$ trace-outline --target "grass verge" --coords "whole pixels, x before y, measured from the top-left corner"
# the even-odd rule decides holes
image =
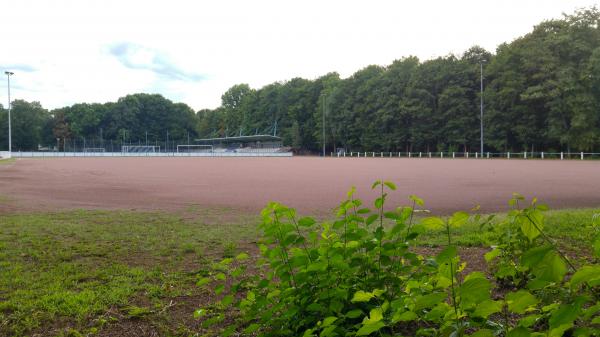
[[[195,286],[195,282],[209,271],[208,265],[211,261],[236,254],[238,250],[247,250],[257,237],[255,216],[240,215],[229,209],[207,210],[193,205],[178,213],[115,211],[71,211],[65,212],[0,215],[0,335],[22,336],[35,334],[46,335],[63,335],[93,334],[102,336],[152,334],[186,336],[203,330],[193,319],[192,312],[210,295]],[[600,213],[600,209],[570,209],[547,212],[546,229],[548,234],[583,254],[591,249],[581,242],[588,242],[593,230],[590,225],[594,214]],[[491,242],[491,233],[474,225],[467,224],[453,231],[458,246],[488,246]],[[422,245],[432,246],[444,244],[442,232],[423,233]]]

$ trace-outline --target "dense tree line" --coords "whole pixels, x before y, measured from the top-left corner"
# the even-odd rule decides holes
[[[596,8],[583,9],[559,19],[546,21],[535,27],[531,33],[499,46],[494,54],[476,46],[459,56],[453,55],[422,61],[415,57],[402,58],[387,66],[371,65],[342,80],[337,73],[330,73],[313,80],[297,78],[282,83],[277,82],[256,90],[245,84],[236,85],[223,93],[221,107],[195,112],[185,104],[171,102],[159,95],[137,94],[124,97],[115,102],[100,104],[79,104],[46,112],[38,102],[30,103],[18,100],[13,103],[14,119],[13,149],[34,149],[39,144],[55,144],[57,138],[65,141],[86,138],[126,142],[164,141],[167,130],[172,139],[185,140],[189,137],[215,137],[277,132],[286,144],[297,150],[316,152],[320,150],[323,139],[323,120],[325,124],[325,141],[329,152],[338,147],[350,150],[391,151],[479,151],[480,130],[480,68],[483,64],[485,109],[484,116],[486,151],[600,151],[600,11]],[[6,129],[6,111],[0,107],[0,128]],[[0,144],[7,144],[5,132],[0,134]]]

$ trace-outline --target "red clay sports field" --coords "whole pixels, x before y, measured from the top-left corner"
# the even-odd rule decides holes
[[[192,205],[207,207],[225,207],[257,213],[268,201],[280,201],[305,212],[325,213],[335,207],[352,184],[358,187],[358,196],[371,201],[375,193],[370,190],[371,183],[377,179],[391,180],[398,185],[399,190],[391,195],[390,200],[395,206],[407,204],[407,195],[415,194],[425,199],[427,207],[435,213],[443,214],[456,210],[467,210],[479,203],[484,211],[507,210],[507,201],[514,191],[530,197],[535,196],[553,208],[600,206],[600,161],[442,159],[396,158],[329,158],[307,157],[277,158],[159,158],[84,158],[18,159],[13,163],[0,166],[0,211],[50,209],[89,208],[158,209],[173,210]]]

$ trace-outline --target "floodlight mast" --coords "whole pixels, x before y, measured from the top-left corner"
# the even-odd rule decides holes
[[[12,151],[12,139],[11,120],[11,109],[10,88],[10,76],[14,75],[14,73],[10,71],[5,71],[6,76],[7,74],[8,88],[8,150],[10,154]]]
[[[481,158],[483,158],[484,152],[484,141],[483,120],[483,64],[486,60],[481,60],[480,65],[480,150]]]

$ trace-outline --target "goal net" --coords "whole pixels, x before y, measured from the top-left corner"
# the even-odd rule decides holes
[[[213,146],[211,145],[200,145],[184,144],[180,144],[182,145],[177,145],[177,153],[212,153],[213,151]]]
[[[83,152],[90,153],[90,152],[94,153],[101,152],[105,152],[105,148],[85,148],[84,147]]]
[[[160,150],[160,146],[152,146],[132,145],[125,145],[121,147],[122,153],[152,153],[159,152]]]

